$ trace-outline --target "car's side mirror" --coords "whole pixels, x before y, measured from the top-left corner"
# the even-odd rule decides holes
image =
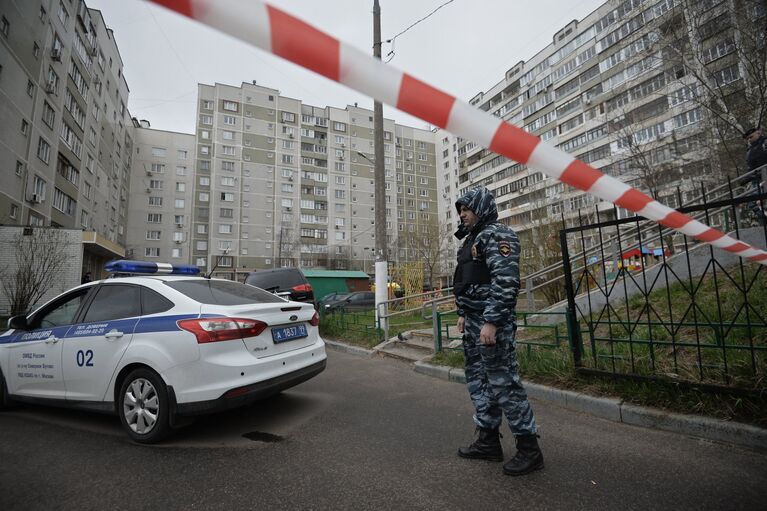
[[[8,329],[19,329],[24,330],[28,329],[28,324],[26,315],[20,315],[12,317],[8,320]]]

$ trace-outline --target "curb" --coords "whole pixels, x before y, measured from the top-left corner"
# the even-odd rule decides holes
[[[338,351],[352,354],[364,356],[370,358],[375,354],[375,351],[351,345],[346,344],[336,341],[325,339],[323,339],[325,343],[326,347],[333,349],[334,351]]]
[[[751,425],[698,416],[678,414],[625,403],[621,399],[596,397],[571,391],[558,389],[530,382],[523,382],[529,397],[556,405],[566,409],[585,413],[601,418],[630,425],[661,430],[714,441],[733,444],[758,450],[767,451],[767,430]],[[415,363],[415,372],[453,382],[465,383],[464,370],[434,365],[420,361]]]

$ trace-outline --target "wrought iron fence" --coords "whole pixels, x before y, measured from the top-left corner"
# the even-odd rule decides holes
[[[766,388],[767,364],[767,270],[762,264],[750,263],[727,252],[705,245],[636,217],[602,220],[598,209],[595,223],[579,225],[560,231],[570,328],[573,334],[571,341],[575,365],[582,371],[637,378],[664,378],[698,385],[760,390]],[[755,224],[747,207],[765,203],[767,194],[758,189],[748,195],[736,197],[730,184],[728,196],[709,201],[707,191],[702,187],[702,199],[699,204],[678,208],[681,212],[695,215],[707,224],[734,232],[735,237],[761,247],[767,246],[767,226]]]

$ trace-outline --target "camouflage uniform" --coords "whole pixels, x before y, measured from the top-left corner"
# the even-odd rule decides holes
[[[494,198],[486,188],[479,188],[468,192],[456,202],[456,208],[467,207],[478,217],[478,223],[469,230],[462,224],[455,235],[464,241],[458,253],[458,264],[455,277],[455,291],[458,314],[465,319],[463,340],[467,386],[475,409],[474,421],[481,429],[498,430],[504,413],[513,435],[534,435],[537,430],[534,415],[519,377],[515,345],[516,323],[515,308],[519,287],[519,266],[520,244],[515,232],[497,221],[498,216]],[[479,343],[480,331],[485,322],[497,326],[495,345],[490,346]]]

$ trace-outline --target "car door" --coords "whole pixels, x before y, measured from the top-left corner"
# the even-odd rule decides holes
[[[9,355],[9,373],[6,378],[10,394],[28,397],[61,399],[65,399],[65,386],[63,381],[62,360],[63,342],[85,300],[90,288],[81,288],[60,297],[47,304],[30,317],[28,330],[14,332],[9,341],[8,349]]]
[[[131,284],[105,283],[98,287],[93,298],[88,304],[78,323],[72,326],[65,339],[62,356],[63,376],[66,387],[66,399],[72,401],[98,401],[102,400],[115,369],[131,340],[141,313],[140,286]]]

